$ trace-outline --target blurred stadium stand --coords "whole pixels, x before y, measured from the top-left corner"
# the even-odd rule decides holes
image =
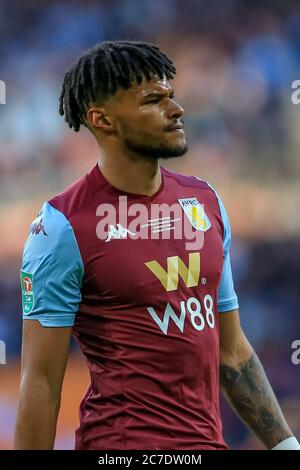
[[[83,50],[104,39],[142,39],[157,43],[171,56],[177,67],[175,90],[177,100],[185,107],[185,122],[190,150],[185,157],[166,163],[171,169],[208,180],[222,196],[231,218],[233,235],[232,258],[236,289],[239,296],[242,325],[260,357],[295,434],[300,438],[300,376],[298,367],[291,363],[291,342],[300,338],[299,306],[300,302],[300,219],[299,212],[300,190],[300,108],[291,103],[291,82],[300,78],[300,5],[298,1],[229,0],[225,2],[197,0],[163,0],[156,2],[150,0],[79,0],[75,1],[1,0],[0,13],[0,79],[7,83],[7,104],[0,106],[0,337],[7,345],[7,366],[0,366],[0,448],[11,448],[19,379],[21,328],[19,272],[23,243],[27,236],[29,225],[43,202],[88,170],[98,158],[97,146],[86,130],[77,135],[67,128],[57,111],[58,96],[65,71]],[[88,381],[84,364],[75,351],[71,354],[64,391],[56,448],[72,448],[79,400]],[[223,402],[224,434],[232,449],[261,448],[257,442]]]

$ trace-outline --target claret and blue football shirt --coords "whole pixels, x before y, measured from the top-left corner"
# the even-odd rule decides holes
[[[76,432],[75,449],[119,450],[132,449],[174,450],[187,449],[227,449],[222,433],[219,405],[219,314],[238,308],[230,266],[230,224],[223,203],[209,184],[194,177],[187,177],[161,168],[162,182],[158,191],[151,197],[121,192],[112,186],[105,180],[97,164],[91,171],[63,192],[44,204],[37,218],[31,225],[29,237],[25,245],[21,275],[24,320],[38,320],[43,327],[73,327],[73,332],[78,340],[90,371],[91,382],[80,406],[80,425]],[[180,237],[175,236],[178,225],[184,222],[203,234],[202,247],[187,249],[185,234]],[[155,203],[177,207],[176,215],[152,217],[150,210]],[[119,212],[120,196],[126,196],[128,208],[127,220]],[[116,219],[103,224],[106,208],[115,209]],[[137,237],[139,226],[148,231],[148,237]],[[140,210],[139,221],[136,225],[132,223],[137,206]]]

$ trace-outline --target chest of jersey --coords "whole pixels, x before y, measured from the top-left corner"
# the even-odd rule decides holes
[[[175,385],[179,375],[185,377],[180,386],[174,385],[174,391],[182,400],[185,394],[183,389],[187,384],[194,389],[200,389],[204,377],[217,381],[217,366],[211,367],[212,362],[217,365],[218,342],[217,292],[223,265],[223,229],[217,204],[213,199],[195,193],[192,187],[178,195],[180,199],[197,198],[199,203],[203,203],[209,227],[206,231],[192,230],[185,232],[184,227],[191,223],[187,214],[173,195],[168,199],[165,194],[163,202],[170,206],[175,203],[173,215],[163,215],[164,219],[145,210],[143,217],[138,219],[130,214],[126,222],[120,218],[118,200],[113,201],[118,219],[111,223],[115,231],[106,226],[105,235],[101,231],[103,227],[103,218],[99,216],[99,208],[91,206],[85,220],[81,217],[76,235],[85,266],[81,308],[76,321],[76,329],[82,341],[88,345],[89,355],[100,357],[111,367],[115,368],[122,364],[127,370],[131,389],[135,389],[137,373],[145,381],[138,386],[156,391],[155,386],[148,383],[149,369],[158,367],[164,376],[172,377]],[[145,237],[137,236],[142,225],[149,229]],[[201,364],[201,373],[195,374],[196,363]],[[175,230],[175,226],[182,227],[182,232]],[[125,230],[117,232],[118,224]],[[151,209],[149,201],[143,204]]]
[[[198,298],[214,294],[217,290],[221,276],[223,264],[223,256],[222,225],[217,204],[208,194],[196,194],[194,188],[185,188],[176,200],[173,195],[164,194],[163,198],[154,202],[149,200],[138,203],[114,197],[106,207],[94,205],[90,207],[88,213],[81,216],[76,235],[85,265],[83,295],[85,299],[96,296],[102,306],[123,306],[127,308],[141,306],[162,306],[169,302],[177,304],[182,300],[186,301],[190,298]]]

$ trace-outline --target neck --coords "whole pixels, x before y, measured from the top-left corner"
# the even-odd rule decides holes
[[[102,148],[101,155],[98,165],[101,172],[110,185],[119,190],[130,193],[148,196],[151,196],[159,190],[161,183],[161,174],[158,160],[135,155],[133,159],[122,151],[112,156],[111,151],[108,155]]]

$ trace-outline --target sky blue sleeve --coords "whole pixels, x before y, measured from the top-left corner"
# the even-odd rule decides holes
[[[231,235],[231,231],[230,222],[227,212],[223,203],[220,197],[211,185],[209,185],[216,195],[219,205],[221,215],[224,227],[223,249],[224,251],[224,261],[222,274],[220,283],[218,291],[218,311],[221,313],[230,311],[239,308],[237,296],[234,289],[234,285],[232,275],[230,256]]]
[[[23,318],[37,320],[45,327],[66,327],[73,326],[81,298],[81,290],[84,271],[82,259],[72,227],[64,215],[46,202],[30,227],[30,233],[24,248],[21,272],[21,279],[23,314]]]
[[[224,262],[222,274],[218,292],[218,312],[226,312],[235,309],[239,307],[236,293],[235,293],[231,267],[230,256],[231,235],[231,231],[230,222],[227,212],[223,203],[221,199],[217,193],[216,193],[218,200],[219,205],[224,228],[223,248],[224,250]]]

